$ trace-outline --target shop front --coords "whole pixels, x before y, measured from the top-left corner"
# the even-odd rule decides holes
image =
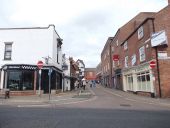
[[[40,76],[38,72],[37,66],[31,65],[6,65],[2,67],[1,72],[1,79],[0,87],[1,89],[4,88],[10,89],[11,94],[14,95],[30,95],[37,94],[37,93],[39,89],[39,76]],[[54,67],[49,67],[48,68],[47,66],[42,68],[41,79],[41,91],[44,93],[48,93],[52,90],[54,92],[56,92],[56,90],[61,90],[62,88],[62,71]],[[49,69],[51,68],[53,70],[49,76]],[[49,91],[49,81],[50,83],[50,87],[51,87]],[[50,80],[49,78],[50,76]]]
[[[129,91],[137,94],[148,95],[152,97],[156,96],[155,95],[155,91],[156,93],[154,86],[154,81],[155,83],[153,73],[149,65],[149,63],[147,63],[134,67],[126,69],[124,69],[122,70],[123,78],[123,90],[125,91]]]

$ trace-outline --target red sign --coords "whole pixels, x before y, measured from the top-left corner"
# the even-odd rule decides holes
[[[155,61],[151,61],[150,63],[150,67],[153,68],[155,68],[156,64],[156,62]]]
[[[43,62],[42,61],[38,61],[37,65],[39,70],[40,69],[43,67]]]
[[[113,55],[113,59],[114,61],[118,61],[119,59],[119,55]]]

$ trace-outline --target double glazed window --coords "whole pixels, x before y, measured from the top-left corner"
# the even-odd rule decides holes
[[[5,47],[4,56],[4,60],[11,60],[12,52],[12,43],[8,42],[9,43],[5,43]]]

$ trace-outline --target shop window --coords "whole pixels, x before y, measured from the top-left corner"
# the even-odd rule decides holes
[[[127,78],[127,84],[128,90],[133,91],[133,76],[132,75],[128,75]]]
[[[13,91],[17,91],[20,90],[18,91],[27,90],[33,90],[34,73],[33,71],[8,71],[8,74],[7,87],[8,88]]]
[[[150,80],[150,76],[149,72],[145,72],[137,74],[137,86],[139,91],[143,91],[150,92],[151,88]]]

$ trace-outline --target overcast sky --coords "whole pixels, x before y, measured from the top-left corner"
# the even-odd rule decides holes
[[[106,42],[108,37],[113,37],[118,29],[135,16],[140,12],[153,12],[158,11],[167,5],[167,0],[0,0],[0,28],[23,27],[46,27],[50,24],[54,24],[58,33],[63,40],[63,53],[66,53],[67,57],[71,56],[75,59],[82,59],[85,63],[86,67],[96,67],[100,60],[100,55]]]

